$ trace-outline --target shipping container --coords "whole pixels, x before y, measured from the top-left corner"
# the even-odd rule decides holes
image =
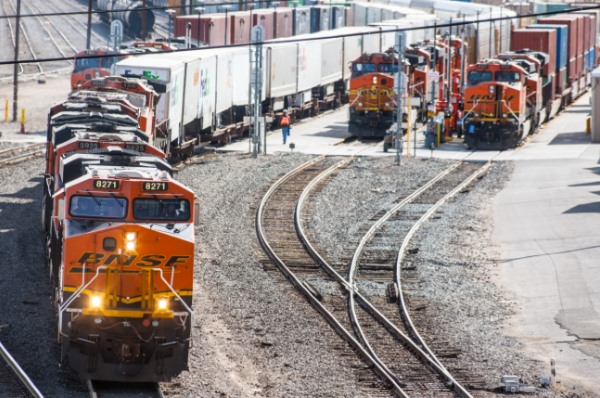
[[[577,78],[577,59],[578,58],[574,57],[569,60],[567,67],[567,81],[571,81]]]
[[[595,50],[596,49],[592,48],[589,50],[589,54],[588,63],[589,61],[588,67],[590,71],[594,69],[595,69],[596,65]]]
[[[562,94],[567,88],[567,82],[568,84],[567,75],[567,67],[563,67],[557,72],[556,77],[556,87],[557,93],[562,95]]]
[[[274,15],[275,27],[274,38],[282,38],[289,37],[293,36],[293,10],[290,8],[276,8]]]
[[[299,7],[297,8],[293,8],[293,35],[307,34],[310,33],[310,7]]]
[[[569,42],[568,39],[568,25],[553,25],[547,24],[543,25],[537,24],[527,26],[527,29],[556,29],[557,33],[556,60],[556,68],[557,70],[567,65],[567,47]]]
[[[274,38],[274,31],[275,27],[273,10],[263,9],[253,10],[252,17],[252,26],[262,25],[264,29],[264,40],[270,40]]]
[[[557,33],[556,29],[517,29],[512,32],[510,49],[513,51],[524,49],[528,49],[536,51],[540,51],[548,54],[548,62],[544,67],[543,74],[547,76],[554,72],[556,63],[556,53]]]
[[[583,19],[581,15],[573,14],[566,15],[564,14],[538,19],[538,24],[569,25],[569,41],[567,59],[570,59],[577,56],[578,54],[583,53]]]
[[[332,9],[332,16],[331,14],[332,22],[332,28],[335,29],[343,28],[343,27],[347,26],[346,15],[346,8],[350,8],[351,7],[338,6],[334,6]]]
[[[251,32],[252,27],[250,13],[248,12],[238,12],[234,13],[231,13],[229,22],[230,28],[230,44],[244,44],[250,42]]]
[[[579,78],[583,76],[584,74],[584,55],[582,54],[577,56],[577,73],[576,77]]]

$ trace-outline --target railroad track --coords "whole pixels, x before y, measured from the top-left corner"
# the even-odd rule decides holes
[[[361,239],[350,267],[343,270],[330,264],[317,252],[304,231],[305,217],[302,212],[309,193],[349,162],[349,158],[327,169],[330,162],[320,158],[302,166],[280,179],[265,195],[257,213],[257,232],[262,245],[269,257],[286,276],[332,326],[361,356],[398,396],[471,397],[469,393],[451,374],[426,344],[410,321],[410,315],[400,316],[406,309],[398,310],[398,306],[389,304],[394,301],[405,303],[398,298],[402,293],[400,281],[394,278],[394,269],[401,269],[395,263],[397,247],[381,241],[391,231],[376,232],[390,221],[407,224],[402,216],[415,212],[415,208],[404,210],[405,214],[399,214],[400,210],[420,198],[413,206],[421,209],[428,218],[447,200],[489,167],[460,163],[453,166],[408,197],[399,199],[397,204],[388,211],[383,211],[374,218],[375,224]],[[391,287],[387,290],[395,293],[396,300],[386,300],[385,295],[365,297],[361,291],[363,286],[386,284]],[[397,238],[404,235],[408,243],[415,229],[424,222],[426,218],[406,228],[391,228],[395,236],[391,240],[398,242]],[[461,379],[474,386],[467,373],[461,372]],[[440,355],[447,358],[452,350],[442,347]],[[437,197],[432,207],[425,205]]]
[[[36,75],[44,73],[44,69],[41,64],[37,60],[39,53],[34,49],[34,45],[28,32],[28,27],[31,28],[31,22],[26,18],[21,18],[20,22],[20,26],[17,27],[15,21],[8,21],[13,39],[13,49],[12,53],[14,53],[14,47],[16,42],[15,37],[16,29],[20,29],[20,41],[19,46],[21,53],[19,56],[20,59],[30,59],[34,61],[29,63],[22,64],[22,73],[19,75]],[[8,6],[3,13],[5,15],[17,15],[16,0],[10,0],[3,2]],[[21,13],[23,13],[23,8],[21,8]],[[25,55],[22,55],[24,51]]]
[[[5,397],[11,397],[15,398],[20,397],[28,397],[43,398],[43,396],[37,388],[2,344],[0,342],[0,396]]]
[[[0,150],[0,166],[10,166],[28,159],[39,156],[43,155],[45,152],[45,143],[39,143],[37,144],[33,144],[22,146],[18,146]]]
[[[106,382],[94,381],[88,380],[86,383],[90,398],[127,398],[132,397],[155,398],[165,398],[158,383],[128,383]]]

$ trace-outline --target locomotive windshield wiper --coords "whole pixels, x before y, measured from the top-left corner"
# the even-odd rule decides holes
[[[91,197],[98,206],[101,206],[101,204],[97,198],[93,195],[91,194],[90,190],[89,190],[84,191],[87,192],[89,197]]]

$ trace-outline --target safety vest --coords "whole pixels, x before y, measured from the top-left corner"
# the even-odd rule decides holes
[[[290,117],[286,115],[283,115],[281,118],[280,125],[283,126],[289,126],[290,124]]]

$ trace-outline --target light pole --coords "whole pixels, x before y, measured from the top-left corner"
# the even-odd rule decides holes
[[[195,11],[196,11],[198,16],[197,25],[197,46],[199,49],[200,45],[200,30],[202,11],[206,10],[205,9],[205,7],[199,6],[200,7],[195,7]]]
[[[173,15],[176,11],[173,9],[166,9],[165,11],[168,15],[169,22],[168,27],[168,41],[167,41],[170,48],[171,41],[172,27],[172,23]]]
[[[225,4],[227,5],[222,5],[222,7],[225,11],[225,25],[224,40],[224,44],[222,45],[226,46],[228,45],[227,40],[227,35],[229,27],[228,20],[228,11],[231,7],[231,5],[229,5]]]

